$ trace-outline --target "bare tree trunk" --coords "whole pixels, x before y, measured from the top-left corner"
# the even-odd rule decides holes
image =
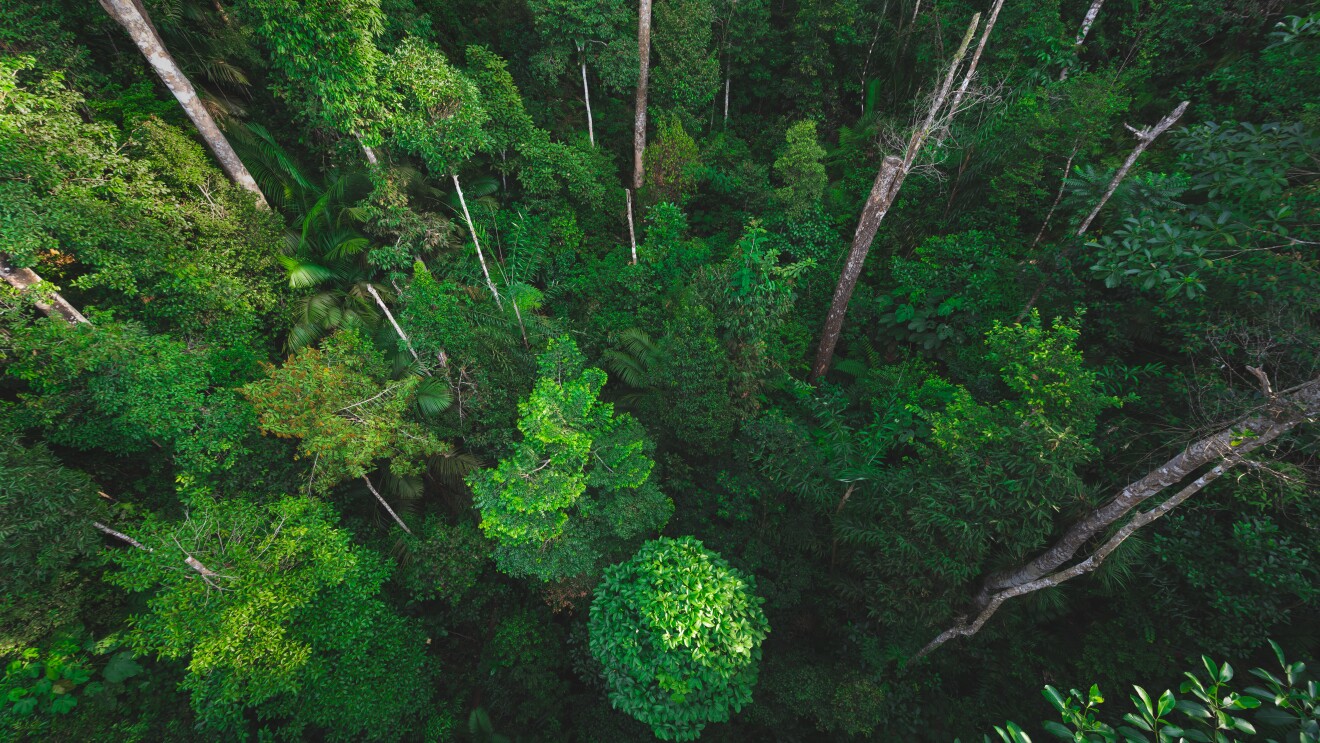
[[[1137,144],[1114,176],[1102,197],[1080,226],[1077,233],[1078,237],[1085,234],[1092,222],[1125,178],[1138,157],[1146,150],[1155,139],[1169,129],[1183,114],[1189,105],[1189,101],[1183,101],[1177,107],[1154,126],[1137,130],[1127,127],[1137,138]]]
[[[1071,165],[1080,147],[1080,143],[1074,147],[1070,154],[1064,168],[1061,182],[1054,201],[1033,242],[1032,247],[1034,249],[1038,245],[1050,223],[1066,189],[1067,179],[1071,171]]]
[[[49,317],[60,316],[71,324],[90,324],[88,320],[71,304],[64,299],[58,292],[50,291],[45,299],[37,299],[34,303],[38,310]],[[42,278],[31,269],[13,267],[4,255],[0,253],[0,271],[5,281],[22,293],[26,293],[33,287],[42,282]]]
[[[358,142],[365,158],[371,166],[376,166],[379,164],[379,160],[373,148],[364,143],[360,135],[354,134],[354,137]]]
[[[1182,115],[1189,105],[1189,101],[1183,101],[1176,108],[1153,127],[1149,127],[1138,130],[1127,127],[1137,138],[1137,144],[1117,172],[1099,201],[1080,225],[1075,235],[1079,237],[1085,235],[1091,225],[1102,209],[1124,179],[1137,159],[1157,137],[1169,129]],[[1014,320],[1020,322],[1027,316],[1042,293],[1049,280],[1048,274],[1038,285],[1020,313]],[[1054,263],[1055,269],[1066,260],[1070,252],[1071,246],[1061,250]]]
[[[733,73],[732,75],[729,70],[725,70],[725,124],[729,123],[729,87],[734,85]]]
[[[389,505],[377,490],[368,478],[364,475],[362,478],[370,491],[398,525],[409,535],[413,534],[409,528]]]
[[[627,216],[631,251],[632,255],[632,264],[637,265],[637,247],[635,233],[631,189],[625,189],[627,208]]]
[[[980,19],[979,12],[973,18],[923,121],[912,133],[903,157],[887,156],[882,163],[859,221],[849,253],[837,284],[822,332],[816,358],[808,380],[814,383],[829,370],[850,300],[876,232],[891,206],[925,141],[941,122],[940,115],[952,87],[955,74],[965,55]]]
[[[1094,0],[1085,15],[1074,44],[1074,52],[1077,52],[1084,43],[1103,5],[1105,0]],[[1061,72],[1059,80],[1062,81],[1067,79],[1068,69],[1065,67]]]
[[[959,105],[969,88],[980,59],[1003,4],[1004,0],[995,0],[990,14],[968,68],[949,107],[949,116],[957,115]]]
[[[496,302],[498,307],[502,312],[502,302],[490,276],[473,222],[463,193],[458,175],[453,173],[452,177],[464,214],[476,250],[486,283]]]
[[[583,45],[579,42],[578,47],[580,59],[580,65],[589,136],[589,141],[592,147],[595,147],[594,136],[594,126],[590,99],[586,65],[583,50]]]
[[[225,172],[234,183],[256,195],[258,206],[268,208],[265,198],[257,184],[217,126],[210,114],[202,104],[193,86],[177,65],[161,40],[139,0],[99,0],[102,6],[127,32],[160,78],[176,98]]]
[[[136,549],[148,552],[155,552],[152,548],[146,546],[125,534],[94,520],[91,524],[98,530],[108,535],[120,540]],[[213,571],[184,550],[185,563],[196,572],[209,584],[214,586],[210,579],[216,577],[224,577]]]
[[[1250,369],[1260,380],[1269,400],[1268,415],[1249,417],[1194,443],[1161,466],[1125,487],[1108,503],[1095,509],[1070,527],[1051,547],[1032,561],[1016,568],[993,573],[984,580],[975,599],[976,617],[961,617],[915,656],[921,658],[953,638],[974,635],[1007,599],[1053,586],[1096,569],[1120,544],[1142,527],[1156,520],[1243,461],[1247,454],[1271,442],[1301,424],[1320,416],[1320,378],[1314,379],[1280,396],[1273,393],[1263,371]],[[1134,517],[1085,559],[1068,568],[1060,570],[1085,544],[1149,499],[1182,480],[1196,470],[1213,463],[1213,467],[1163,503]]]
[[[650,65],[652,0],[640,0],[639,11],[638,47],[639,51],[639,76],[636,90],[634,136],[634,162],[633,189],[640,189],[644,181],[644,165],[643,156],[646,145],[647,105]]]
[[[116,538],[124,542],[137,549],[149,552],[153,551],[151,548],[147,547],[134,539],[97,521],[91,523],[98,530],[108,535]]]
[[[368,281],[367,289],[377,304],[384,313],[392,326],[401,340],[403,340],[408,350],[420,367],[422,367],[420,359],[408,338],[373,285]],[[429,376],[425,368],[421,368],[421,371]]]

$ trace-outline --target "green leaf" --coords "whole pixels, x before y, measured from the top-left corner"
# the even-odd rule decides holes
[[[124,650],[114,655],[107,664],[102,673],[106,680],[112,683],[120,683],[143,672],[143,668],[134,659],[132,651]]]

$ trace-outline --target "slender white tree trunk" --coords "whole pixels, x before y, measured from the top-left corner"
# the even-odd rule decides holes
[[[59,316],[71,324],[90,324],[88,320],[71,304],[64,299],[58,292],[50,291],[45,296],[34,301],[35,307],[49,317]],[[18,268],[11,265],[6,256],[0,253],[0,273],[6,282],[22,293],[26,293],[43,281],[35,271],[27,268]]]
[[[1169,114],[1154,126],[1136,130],[1128,127],[1137,138],[1137,144],[1114,176],[1102,197],[1080,226],[1077,232],[1078,236],[1084,235],[1093,221],[1127,175],[1133,164],[1155,139],[1173,126],[1186,110],[1190,101],[1183,101]]]
[[[491,279],[482,249],[479,243],[479,239],[463,193],[458,175],[453,173],[452,177],[475,248],[485,280],[500,310],[502,310],[502,301]]]
[[[423,368],[419,357],[408,338],[383,300],[373,285],[369,281],[366,288],[377,304],[383,312],[401,340],[403,340],[408,350],[418,364],[421,371],[429,376],[429,373]]]
[[[589,136],[589,141],[592,147],[595,147],[594,136],[594,128],[585,57],[582,43],[577,43],[580,60],[580,66]]]
[[[726,83],[724,87],[723,106],[723,120],[726,125],[729,118],[729,105],[731,82],[731,73],[726,73]]]
[[[362,478],[370,491],[393,519],[404,531],[410,535],[414,534],[410,529],[384,499],[368,478],[364,475]]]
[[[969,88],[983,52],[1003,4],[1004,0],[996,0],[993,6],[988,20],[982,33],[975,51],[971,59],[969,66],[949,107],[949,116],[957,115],[959,105]]]
[[[650,65],[652,0],[639,0],[639,25],[638,38],[639,60],[639,76],[636,92],[634,134],[634,162],[633,189],[640,189],[644,181],[644,165],[643,156],[646,145],[647,105]]]
[[[1078,52],[1085,41],[1103,5],[1105,0],[1094,0],[1085,15],[1074,43],[1074,53]],[[1068,70],[1066,66],[1061,72],[1059,80],[1062,81],[1067,78]]]
[[[627,216],[632,259],[632,264],[637,264],[637,247],[635,233],[631,189],[625,189],[627,208]]]
[[[202,103],[191,83],[177,65],[159,37],[145,10],[137,0],[99,0],[102,6],[126,31],[157,74],[178,101],[225,172],[234,183],[254,194],[260,207],[268,207],[264,196],[254,179],[243,164]]]

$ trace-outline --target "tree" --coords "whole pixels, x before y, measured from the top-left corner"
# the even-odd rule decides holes
[[[822,160],[826,151],[817,143],[816,121],[807,120],[791,125],[785,136],[785,145],[781,154],[775,161],[774,168],[776,174],[784,185],[776,191],[776,196],[789,215],[796,216],[818,204],[829,181]]]
[[[268,367],[266,379],[250,383],[241,390],[257,411],[261,432],[283,438],[298,438],[301,455],[313,459],[309,490],[323,494],[345,481],[366,478],[380,460],[388,460],[390,472],[397,477],[419,475],[426,458],[448,452],[448,447],[416,420],[416,410],[442,410],[448,403],[448,388],[410,374],[399,380],[390,380],[382,356],[353,331],[342,331],[326,339],[319,348],[307,347],[296,351],[280,368]],[[375,498],[385,503],[367,479]],[[408,527],[389,511],[406,531]]]
[[[523,439],[494,469],[480,470],[466,477],[482,515],[481,530],[496,542],[495,559],[501,570],[516,577],[531,576],[547,582],[596,573],[602,560],[636,542],[638,537],[661,529],[674,508],[652,479],[652,445],[631,415],[615,415],[612,405],[598,400],[607,375],[601,370],[585,367],[585,360],[570,337],[552,339],[546,352],[538,358],[539,375],[532,393],[519,407],[518,427]]]
[[[635,192],[643,186],[645,174],[643,156],[646,149],[647,105],[649,87],[651,44],[652,0],[639,0],[638,38],[639,70],[635,99],[635,111],[633,141],[633,172],[632,187]]]
[[[416,734],[427,714],[430,670],[421,633],[388,609],[377,595],[390,570],[387,561],[350,541],[348,533],[337,527],[331,506],[307,497],[289,497],[261,506],[235,497],[220,501],[201,495],[178,523],[150,516],[136,532],[142,548],[110,552],[118,569],[107,576],[112,583],[131,591],[153,591],[145,612],[133,619],[130,640],[135,652],[188,661],[184,684],[203,728],[226,737],[242,734],[244,709],[253,709],[260,719],[288,718],[291,731],[324,729],[334,739],[407,737]],[[177,568],[180,552],[206,568],[183,572]]]
[[[954,97],[954,103],[946,109],[955,77],[981,18],[979,12],[972,19],[957,51],[920,124],[912,131],[902,157],[885,156],[865,205],[829,308],[810,376],[812,381],[818,380],[829,370],[849,303],[873,239],[927,140],[945,128],[957,110],[957,102],[963,95],[975,71],[974,62],[964,75],[964,83]],[[987,24],[977,51],[977,58],[988,36],[1002,0],[997,0],[991,22]]]
[[[1126,486],[1107,503],[1093,510],[1071,525],[1046,551],[1024,565],[991,573],[982,582],[975,600],[976,615],[959,617],[952,627],[933,639],[917,656],[924,656],[954,637],[974,635],[1006,600],[1056,585],[1094,570],[1132,534],[1174,509],[1232,468],[1246,461],[1247,455],[1320,414],[1320,379],[1312,379],[1281,395],[1274,391],[1263,371],[1255,369],[1268,402],[1263,415],[1252,415],[1187,446],[1169,461]],[[1086,544],[1154,496],[1209,465],[1201,475],[1155,507],[1139,513],[1112,534],[1093,553],[1067,568],[1063,567]]]
[[[595,146],[594,126],[588,79],[588,60],[595,60],[593,66],[607,88],[616,91],[625,90],[637,69],[636,48],[630,42],[628,30],[632,23],[632,11],[628,3],[618,0],[533,0],[529,4],[543,47],[535,59],[539,72],[551,78],[564,74],[569,56],[575,56],[580,72],[590,145]]]
[[[708,723],[723,722],[751,701],[761,655],[760,645],[770,630],[751,582],[693,537],[655,539],[645,544],[630,561],[608,568],[593,598],[589,622],[590,650],[601,664],[612,704],[650,726],[654,735],[663,740],[695,740]]]
[[[162,41],[140,0],[100,0],[102,6],[111,17],[124,28],[153,69],[174,96],[214,155],[221,167],[234,183],[255,195],[258,205],[265,207],[266,201],[259,187],[218,127],[191,83],[179,68]]]

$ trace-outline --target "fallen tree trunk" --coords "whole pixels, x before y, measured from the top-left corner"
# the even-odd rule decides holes
[[[71,324],[91,324],[72,304],[64,299],[58,292],[49,291],[44,298],[35,299],[34,304],[41,312],[50,317],[59,316]],[[44,282],[41,277],[29,268],[19,268],[12,266],[4,255],[0,253],[0,273],[6,282],[17,289],[21,293],[26,294],[36,286]]]
[[[1165,463],[1122,489],[1114,498],[1077,521],[1045,552],[1019,567],[990,574],[982,582],[974,601],[974,613],[960,617],[915,656],[920,659],[953,638],[974,635],[1006,600],[1059,584],[1095,569],[1130,535],[1168,512],[1243,461],[1247,454],[1273,441],[1299,425],[1320,418],[1320,377],[1276,396],[1262,371],[1252,368],[1270,400],[1265,414],[1246,417],[1188,446]],[[1134,517],[1086,558],[1069,568],[1063,567],[1082,547],[1151,498],[1205,466],[1212,467],[1168,500]]]

